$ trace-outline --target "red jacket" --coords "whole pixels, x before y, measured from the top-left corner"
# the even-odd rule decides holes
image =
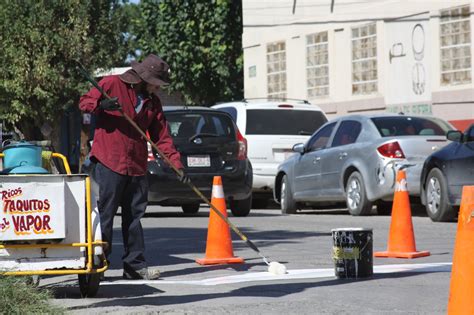
[[[95,87],[81,97],[79,106],[82,111],[95,114],[97,118],[93,144],[90,154],[107,167],[120,174],[134,176],[146,175],[147,159],[147,143],[136,129],[123,117],[119,111],[104,111],[97,106],[103,97]],[[178,169],[183,168],[179,153],[175,148],[171,137],[168,131],[168,127],[159,98],[153,95],[145,100],[142,108],[137,115],[134,108],[137,99],[137,95],[130,85],[125,83],[117,75],[104,77],[99,83],[103,90],[111,97],[118,97],[118,101],[125,113],[144,131],[148,131],[151,139],[158,147],[172,162]]]

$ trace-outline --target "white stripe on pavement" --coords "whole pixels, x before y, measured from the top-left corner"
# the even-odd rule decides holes
[[[198,280],[129,280],[107,281],[101,282],[101,285],[138,285],[149,284],[154,285],[161,284],[177,284],[194,285],[209,286],[244,282],[259,281],[285,280],[300,279],[327,278],[335,277],[334,267],[329,269],[311,269],[289,270],[287,274],[283,275],[275,275],[268,272],[249,272],[231,276],[218,277],[214,278]],[[374,274],[400,273],[405,272],[430,273],[433,272],[450,272],[452,263],[426,263],[424,264],[406,264],[384,265],[374,266]]]

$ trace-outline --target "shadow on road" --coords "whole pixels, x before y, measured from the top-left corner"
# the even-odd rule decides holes
[[[384,274],[376,274],[371,278],[354,280],[356,279],[328,279],[320,281],[317,279],[308,279],[304,281],[289,283],[276,283],[272,280],[270,283],[243,287],[228,292],[207,294],[198,294],[167,296],[163,299],[158,296],[146,297],[144,293],[161,293],[162,291],[145,285],[133,285],[134,290],[130,290],[130,286],[122,285],[117,285],[112,289],[110,286],[101,288],[97,297],[100,298],[112,298],[111,300],[103,301],[82,306],[76,306],[68,308],[69,311],[91,308],[112,307],[130,307],[147,305],[152,306],[181,305],[189,303],[232,297],[270,297],[277,298],[296,293],[302,292],[310,288],[325,287],[341,285],[357,282],[367,282],[375,280],[388,279],[394,279],[418,276],[427,272],[418,273],[414,272],[400,273]],[[111,295],[113,291],[115,295]]]
[[[179,257],[185,254],[191,254],[196,258],[200,258],[204,256],[206,248],[207,236],[208,228],[189,228],[185,227],[181,228],[160,227],[158,228],[145,228],[146,257],[147,261],[150,266],[156,266],[186,264],[195,261]],[[304,238],[325,237],[331,236],[331,232],[320,232],[292,231],[280,229],[263,231],[250,228],[239,228],[260,250],[266,247],[290,244],[304,243]],[[110,269],[118,269],[122,268],[121,261],[121,256],[123,252],[123,245],[120,228],[114,228],[114,240],[112,248],[111,264]],[[234,252],[245,249],[251,249],[236,235],[232,232],[233,246]]]
[[[175,218],[184,217],[188,218],[191,217],[208,217],[211,210],[207,207],[201,206],[199,212],[195,214],[186,214],[182,212],[178,211],[167,211],[160,208],[158,210],[148,211],[145,214],[145,218],[149,217],[153,218],[168,217],[177,217]],[[254,217],[276,217],[281,216],[281,214],[269,211],[267,212],[264,211],[254,212],[251,211],[247,218]],[[233,215],[228,210],[228,216],[232,221]]]

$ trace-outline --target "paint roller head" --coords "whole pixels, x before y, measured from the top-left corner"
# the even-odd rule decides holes
[[[286,266],[278,262],[273,261],[275,262],[269,262],[268,272],[275,275],[282,275],[287,273],[287,271]]]

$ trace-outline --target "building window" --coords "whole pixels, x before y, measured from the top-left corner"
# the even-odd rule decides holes
[[[256,77],[256,66],[254,65],[255,66],[250,66],[249,69],[249,78],[253,78]]]
[[[471,47],[470,14],[470,6],[464,6],[462,7],[454,8],[441,11],[440,26],[440,42],[441,56],[440,60],[441,72],[441,85],[451,85],[471,83]]]
[[[364,26],[352,29],[352,94],[369,94],[376,93],[378,89],[377,86],[378,79],[377,68],[377,43],[376,24],[372,23]]]
[[[267,90],[269,98],[286,98],[286,61],[285,42],[278,42],[274,43],[267,44]]]
[[[329,95],[329,75],[328,52],[328,32],[322,32],[306,36],[307,43],[306,50],[306,64],[307,86],[307,94],[309,99],[324,97]]]

